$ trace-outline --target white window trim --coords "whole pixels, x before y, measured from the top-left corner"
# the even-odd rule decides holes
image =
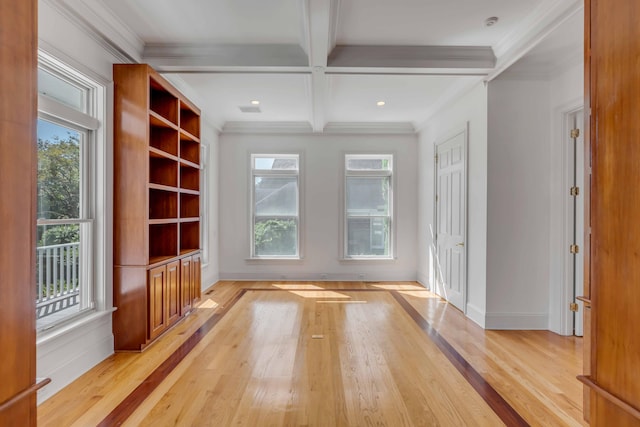
[[[396,192],[397,173],[396,162],[397,156],[395,152],[389,152],[368,151],[364,152],[342,152],[342,159],[341,178],[342,182],[340,200],[341,217],[339,235],[340,233],[340,242],[339,261],[344,262],[385,262],[391,262],[397,260],[396,242],[397,230],[396,223],[397,213],[395,196]],[[387,176],[390,178],[389,193],[389,216],[390,225],[389,230],[390,234],[389,239],[389,254],[385,256],[368,255],[348,256],[347,207],[347,203],[346,199],[347,195],[347,176],[366,177],[383,177]],[[378,156],[391,156],[391,170],[382,170],[378,171],[364,170],[347,170],[347,157],[353,157],[370,158]],[[386,218],[388,216],[379,216]]]
[[[86,253],[82,254],[92,261],[87,264],[86,273],[90,288],[92,305],[79,313],[46,326],[37,332],[37,344],[45,342],[65,331],[71,330],[84,324],[89,317],[113,312],[112,290],[109,286],[112,282],[112,248],[111,241],[112,217],[110,213],[112,204],[112,173],[111,126],[104,126],[107,111],[111,110],[113,84],[84,70],[77,70],[63,63],[43,50],[38,50],[39,66],[86,90],[86,113],[80,112],[46,96],[38,95],[38,109],[39,117],[70,127],[78,128],[84,132],[89,131],[85,147],[85,166],[81,179],[83,196],[90,197],[85,206],[86,211],[81,214],[81,219],[72,221],[91,228],[86,246]],[[42,221],[40,223],[56,223],[55,219]]]
[[[268,151],[270,152],[250,152],[248,157],[249,159],[249,184],[250,188],[249,195],[249,257],[245,261],[250,262],[268,261],[266,262],[283,261],[287,262],[303,260],[304,220],[303,210],[304,202],[304,180],[303,176],[304,164],[303,153],[295,151],[279,152]],[[288,176],[297,176],[298,182],[298,191],[297,204],[298,216],[297,239],[297,254],[292,256],[288,255],[278,256],[273,255],[267,256],[259,256],[255,255],[254,227],[255,185],[255,175]],[[282,158],[297,158],[298,162],[298,171],[286,170],[259,170],[254,169],[254,159],[257,157],[271,157]]]

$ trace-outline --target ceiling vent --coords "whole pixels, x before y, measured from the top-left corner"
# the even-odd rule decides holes
[[[239,106],[240,111],[244,113],[261,113],[261,110],[259,106],[255,106],[251,105],[253,106]]]

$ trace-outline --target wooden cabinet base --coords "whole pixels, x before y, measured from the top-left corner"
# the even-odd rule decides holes
[[[200,280],[200,254],[196,253],[152,268],[116,266],[114,280],[114,305],[118,308],[113,314],[113,328],[116,351],[142,351],[156,339],[187,315],[199,298]]]

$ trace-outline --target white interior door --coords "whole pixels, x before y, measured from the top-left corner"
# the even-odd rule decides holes
[[[585,183],[585,156],[583,132],[583,111],[582,110],[573,114],[570,119],[573,124],[573,129],[578,129],[577,138],[572,138],[573,152],[573,174],[574,186],[579,189],[578,194],[573,197],[574,225],[574,240],[579,249],[578,253],[573,255],[574,269],[574,281],[573,285],[574,289],[574,302],[578,303],[578,311],[574,313],[574,334],[577,336],[583,336],[583,303],[575,299],[576,296],[583,295],[584,269],[584,251],[588,249],[584,246],[584,221],[585,213],[584,209],[585,205],[584,195]]]
[[[436,243],[437,251],[436,292],[455,306],[464,311],[466,300],[466,153],[466,129],[441,143],[436,146]]]

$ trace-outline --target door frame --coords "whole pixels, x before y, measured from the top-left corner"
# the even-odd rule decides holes
[[[469,253],[468,236],[468,189],[469,185],[468,178],[468,169],[469,161],[468,156],[469,122],[467,121],[461,126],[444,134],[435,140],[434,145],[433,165],[434,183],[433,213],[435,257],[435,266],[436,270],[433,274],[434,280],[437,282],[440,276],[439,260],[440,256],[438,248],[437,238],[438,224],[438,205],[436,199],[438,192],[438,165],[436,162],[436,156],[438,153],[438,147],[460,134],[463,134],[464,166],[463,165],[465,190],[464,191],[464,201],[465,203],[463,215],[465,227],[464,232],[464,282],[462,288],[463,292],[462,299],[462,310],[465,315],[467,314],[468,280],[468,257]],[[437,290],[435,282],[433,291]]]
[[[549,326],[550,330],[561,335],[568,336],[573,335],[573,314],[569,308],[569,304],[573,302],[573,294],[574,290],[572,254],[569,253],[569,247],[573,243],[573,206],[570,199],[567,195],[572,183],[572,172],[570,166],[574,159],[570,156],[569,133],[573,126],[570,122],[572,115],[584,109],[584,100],[580,98],[561,106],[554,111],[553,143],[551,151],[551,160],[554,172],[551,181],[552,188],[550,235],[550,251]],[[584,247],[579,249],[584,255]],[[581,188],[581,194],[584,194],[584,188]],[[582,132],[585,132],[583,123]]]

